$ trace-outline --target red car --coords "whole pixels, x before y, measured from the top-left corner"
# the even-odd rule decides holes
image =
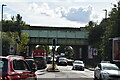
[[[24,60],[29,64],[29,65],[33,72],[37,71],[37,65],[34,60],[35,59],[30,58],[32,59],[29,58]]]
[[[0,74],[3,74],[1,75],[0,76],[0,80],[37,80],[35,73],[33,72],[32,71],[27,63],[24,59],[19,56],[8,56],[6,57],[0,56]]]

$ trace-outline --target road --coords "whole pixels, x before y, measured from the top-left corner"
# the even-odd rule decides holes
[[[63,78],[68,80],[68,79],[72,80],[71,79],[75,80],[73,79],[84,80],[93,80],[94,75],[93,77],[94,72],[87,69],[86,69],[83,71],[76,70],[72,70],[72,66],[58,66],[58,70],[59,68],[60,72],[47,72],[45,69],[39,70],[36,72],[38,80],[41,80],[41,78],[45,78],[50,79],[51,78],[52,79],[53,78],[55,80],[56,78],[59,79],[57,78],[62,79],[63,79]]]

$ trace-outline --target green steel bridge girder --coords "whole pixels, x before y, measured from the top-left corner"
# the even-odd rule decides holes
[[[88,32],[82,31],[67,31],[53,30],[22,30],[22,33],[28,33],[30,38],[30,44],[52,44],[52,40],[55,39],[57,39],[57,44],[68,45],[87,45],[88,43],[87,39],[88,41]]]

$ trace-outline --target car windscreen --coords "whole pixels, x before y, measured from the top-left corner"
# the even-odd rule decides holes
[[[8,72],[8,60],[3,58],[4,59],[0,59],[0,71],[4,72]]]
[[[40,60],[40,61],[45,59],[43,58],[45,57],[34,57],[34,60]]]
[[[60,58],[59,61],[63,61],[67,59],[64,58]]]
[[[27,63],[30,64],[34,63],[34,61],[32,60],[26,60]]]
[[[84,64],[81,62],[74,62],[74,64]]]
[[[103,70],[118,70],[120,69],[116,66],[114,65],[104,65],[103,68]]]

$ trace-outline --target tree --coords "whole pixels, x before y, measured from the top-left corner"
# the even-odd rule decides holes
[[[21,33],[20,37],[21,39],[19,45],[19,47],[18,52],[21,53],[19,52],[25,53],[26,49],[26,45],[27,45],[29,41],[29,37],[28,39],[29,35],[26,33]]]
[[[109,60],[111,59],[112,51],[112,42],[109,41],[109,38],[120,37],[120,33],[119,29],[120,31],[120,25],[119,27],[120,23],[120,2],[119,0],[118,5],[114,5],[114,9],[113,7],[110,13],[109,12],[109,17],[102,20],[100,24],[98,25],[94,24],[96,25],[92,24],[95,22],[90,21],[86,27],[87,27],[87,31],[89,31],[89,36],[88,40],[90,45],[93,47],[97,47],[99,51],[98,51],[102,60],[104,59],[105,60]]]
[[[21,18],[20,14],[16,14],[18,15],[15,17],[13,15],[12,20],[3,20],[2,23],[2,39],[8,41],[9,47],[11,46],[9,45],[14,45],[16,49],[14,50],[19,54],[21,52],[25,52],[26,48],[26,44],[27,45],[29,40],[28,35],[27,33],[21,33],[21,29],[26,28],[27,28],[27,27],[24,21],[22,21],[22,16]],[[3,45],[6,45],[6,43],[3,43]],[[3,50],[3,54],[5,51],[6,50]],[[9,50],[7,50],[8,52],[6,53],[9,53]]]
[[[2,39],[2,56],[7,56],[9,53],[9,49],[10,43],[8,39]]]
[[[12,20],[5,20],[7,21],[3,20],[2,23],[2,27],[3,25],[2,30],[4,32],[18,32],[20,37],[21,29],[26,28],[28,28],[25,23],[26,22],[22,21],[22,16],[21,18],[20,14],[16,14],[18,15],[16,17],[12,16]]]
[[[60,56],[60,53],[64,53],[66,58],[73,58],[74,53],[73,49],[69,46],[61,46],[57,48],[57,51]]]

